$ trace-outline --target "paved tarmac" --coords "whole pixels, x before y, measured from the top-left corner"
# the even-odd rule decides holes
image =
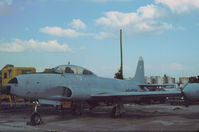
[[[29,120],[33,106],[29,105],[20,104],[15,108],[10,109],[7,105],[0,105],[0,132],[7,132],[12,131],[27,132],[25,131],[34,132],[66,132],[81,131],[85,132],[94,131],[152,131],[199,131],[199,105],[195,105],[188,107],[181,106],[159,105],[125,105],[126,113],[123,117],[114,119],[109,116],[112,107],[97,107],[91,111],[85,110],[82,116],[72,116],[70,111],[66,109],[63,113],[51,107],[40,107],[39,110],[42,116],[43,124],[36,126],[30,126],[25,124]]]

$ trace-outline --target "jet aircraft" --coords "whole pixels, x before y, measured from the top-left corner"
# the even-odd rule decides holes
[[[188,85],[181,91],[174,91],[170,92],[164,91],[147,91],[144,87],[148,85],[145,84],[144,73],[144,62],[141,56],[138,61],[136,72],[134,78],[130,80],[123,80],[115,79],[100,77],[88,70],[82,67],[74,65],[61,65],[52,69],[49,73],[40,73],[19,75],[8,82],[8,84],[0,89],[0,93],[15,95],[27,99],[35,101],[34,110],[33,114],[31,116],[30,122],[35,125],[39,125],[41,122],[41,117],[37,110],[37,106],[40,104],[45,104],[60,105],[61,101],[73,101],[73,107],[72,105],[73,112],[81,113],[83,103],[86,102],[92,107],[99,105],[99,102],[103,102],[106,104],[112,104],[113,108],[111,114],[111,115],[115,117],[120,116],[124,112],[124,108],[123,104],[141,102],[147,99],[172,97],[173,96],[184,96],[188,100],[199,100],[199,85]]]

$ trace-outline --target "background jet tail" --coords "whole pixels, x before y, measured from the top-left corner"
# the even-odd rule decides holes
[[[144,68],[144,62],[142,57],[140,55],[138,62],[136,72],[134,78],[133,77],[132,81],[135,81],[141,84],[145,84]]]

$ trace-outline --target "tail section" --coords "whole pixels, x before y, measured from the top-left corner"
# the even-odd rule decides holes
[[[144,70],[144,62],[142,57],[140,55],[138,62],[136,72],[134,78],[132,80],[141,83],[139,84],[144,84],[145,83]]]

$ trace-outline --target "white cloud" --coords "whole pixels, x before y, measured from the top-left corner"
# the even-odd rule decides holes
[[[152,4],[138,8],[136,12],[131,12],[125,13],[116,11],[112,11],[106,12],[104,17],[99,17],[101,18],[96,19],[96,25],[101,25],[104,30],[98,33],[81,32],[78,30],[82,29],[86,29],[86,24],[84,23],[79,19],[73,19],[71,23],[67,24],[73,28],[64,28],[66,29],[59,27],[49,27],[47,26],[40,29],[40,32],[51,35],[61,37],[75,38],[84,36],[88,37],[92,37],[96,39],[114,38],[117,34],[116,35],[116,31],[119,31],[120,28],[125,29],[123,30],[127,29],[126,33],[129,35],[136,34],[146,34],[144,33],[151,34],[159,34],[164,32],[164,31],[172,29],[173,27],[172,25],[166,22],[163,22],[164,17],[167,16],[167,12],[165,9]]]
[[[47,26],[40,29],[40,32],[55,36],[62,37],[75,38],[84,36],[91,37],[97,39],[114,38],[116,35],[116,31],[119,31],[120,28],[124,28],[128,29],[127,33],[129,34],[136,33],[150,33],[159,34],[167,30],[173,29],[172,25],[167,23],[160,20],[161,19],[165,16],[166,16],[166,11],[162,8],[158,7],[154,5],[148,5],[146,6],[140,7],[136,12],[124,13],[116,11],[112,11],[105,13],[105,17],[102,17],[96,20],[96,24],[98,25],[102,25],[103,26],[105,30],[98,33],[81,32],[77,31],[77,30],[86,28],[86,24],[84,24],[81,20],[77,19],[73,19],[71,23],[69,25],[73,27],[74,29],[69,28],[65,29],[60,27],[49,27]]]
[[[168,30],[172,29],[172,25],[165,22],[149,21],[148,22],[144,22],[136,24],[134,28],[137,32],[142,33],[153,33],[160,34],[167,30]]]
[[[130,25],[130,24],[142,22],[148,19],[149,20],[157,18],[160,18],[165,16],[165,12],[164,9],[158,7],[154,5],[148,5],[146,6],[141,7],[135,12],[125,13],[114,11],[107,12],[105,13],[105,17],[102,17],[96,20],[97,25],[98,24],[102,24],[110,26],[123,26]]]
[[[113,11],[105,13],[105,16],[107,17],[102,17],[96,20],[96,23],[99,24],[108,26],[115,27],[128,25],[133,21],[137,21],[138,19],[137,15],[135,14],[137,13],[123,13],[115,11]]]
[[[157,4],[158,3],[161,3],[167,6],[172,10],[170,11],[177,13],[181,13],[188,12],[195,9],[199,9],[199,0],[155,0]]]
[[[73,26],[71,27],[77,30],[84,29],[86,29],[86,24],[84,23],[79,19],[73,19],[71,23],[69,25]]]
[[[166,30],[170,30],[172,27],[172,25],[165,22],[160,21],[162,18],[166,16],[166,11],[162,8],[156,6],[152,4],[150,5],[149,5],[141,7],[135,12],[124,13],[115,11],[106,12],[105,15],[105,17],[102,17],[96,20],[96,24],[105,26],[106,28],[110,28],[110,27],[115,29],[122,28],[126,28],[129,30],[130,30],[135,33],[145,33],[150,32],[157,33],[161,33]]]
[[[22,52],[26,49],[25,48],[23,45],[19,44],[19,41],[17,40],[14,41],[16,42],[7,43],[3,43],[5,44],[1,45],[0,50],[2,52]]]
[[[107,38],[114,38],[115,36],[116,35],[110,32],[100,32],[96,34],[91,35],[96,39],[101,40]]]
[[[92,37],[99,40],[101,39],[113,37],[114,35],[113,33],[107,32],[91,33],[87,33],[79,32],[75,30],[71,29],[63,29],[59,27],[43,27],[45,28],[41,28],[40,31],[41,32],[51,35],[61,37],[75,38],[84,36],[85,37]]]
[[[85,35],[84,33],[77,32],[76,30],[70,29],[63,29],[59,27],[43,27],[45,28],[41,28],[40,31],[41,32],[52,35],[62,37],[66,37],[73,38],[82,36],[86,36]]]
[[[40,29],[40,32],[46,33],[47,34],[61,37],[65,37],[74,38],[82,36],[92,36],[92,34],[87,33],[79,32],[76,30],[85,29],[86,29],[86,24],[84,23],[79,19],[73,19],[71,23],[67,24],[73,28],[73,29],[70,28],[64,29],[60,27],[50,27],[46,26],[46,27]]]
[[[185,30],[185,28],[179,26],[175,28],[173,26],[171,23],[168,23],[169,19],[168,19],[170,14],[166,9],[165,7],[161,7],[157,5],[157,3],[159,3],[168,0],[156,0],[156,5],[152,4],[140,7],[134,12],[125,12],[113,11],[105,12],[103,17],[101,17],[95,20],[96,25],[98,26],[102,26],[102,31],[98,33],[81,32],[77,30],[84,29],[86,29],[86,24],[84,23],[79,19],[73,19],[71,23],[67,24],[73,28],[66,28],[66,29],[59,27],[47,27],[49,26],[40,29],[41,32],[52,35],[56,36],[63,37],[75,38],[84,36],[96,38],[95,39],[113,38],[117,35],[116,32],[118,32],[121,28],[126,31],[126,35],[143,34],[160,34],[164,32],[172,29]],[[196,3],[196,8],[198,2],[193,0],[190,1],[193,1],[189,3]],[[182,0],[182,4],[183,3],[189,2],[186,0]],[[177,2],[175,3],[180,3],[178,2],[180,1],[176,0]]]
[[[0,52],[16,52],[33,51],[39,51],[56,52],[72,52],[72,49],[66,44],[61,44],[56,41],[57,40],[51,40],[46,42],[44,41],[39,41],[31,39],[27,41],[25,41],[18,39],[13,40],[15,41],[9,42],[4,42],[6,43],[2,42],[0,43],[1,47],[0,45]]]
[[[159,7],[152,4],[151,5],[143,6],[139,8],[138,9],[136,13],[136,15],[141,17],[142,18],[159,18],[164,17],[166,13],[164,9]]]

